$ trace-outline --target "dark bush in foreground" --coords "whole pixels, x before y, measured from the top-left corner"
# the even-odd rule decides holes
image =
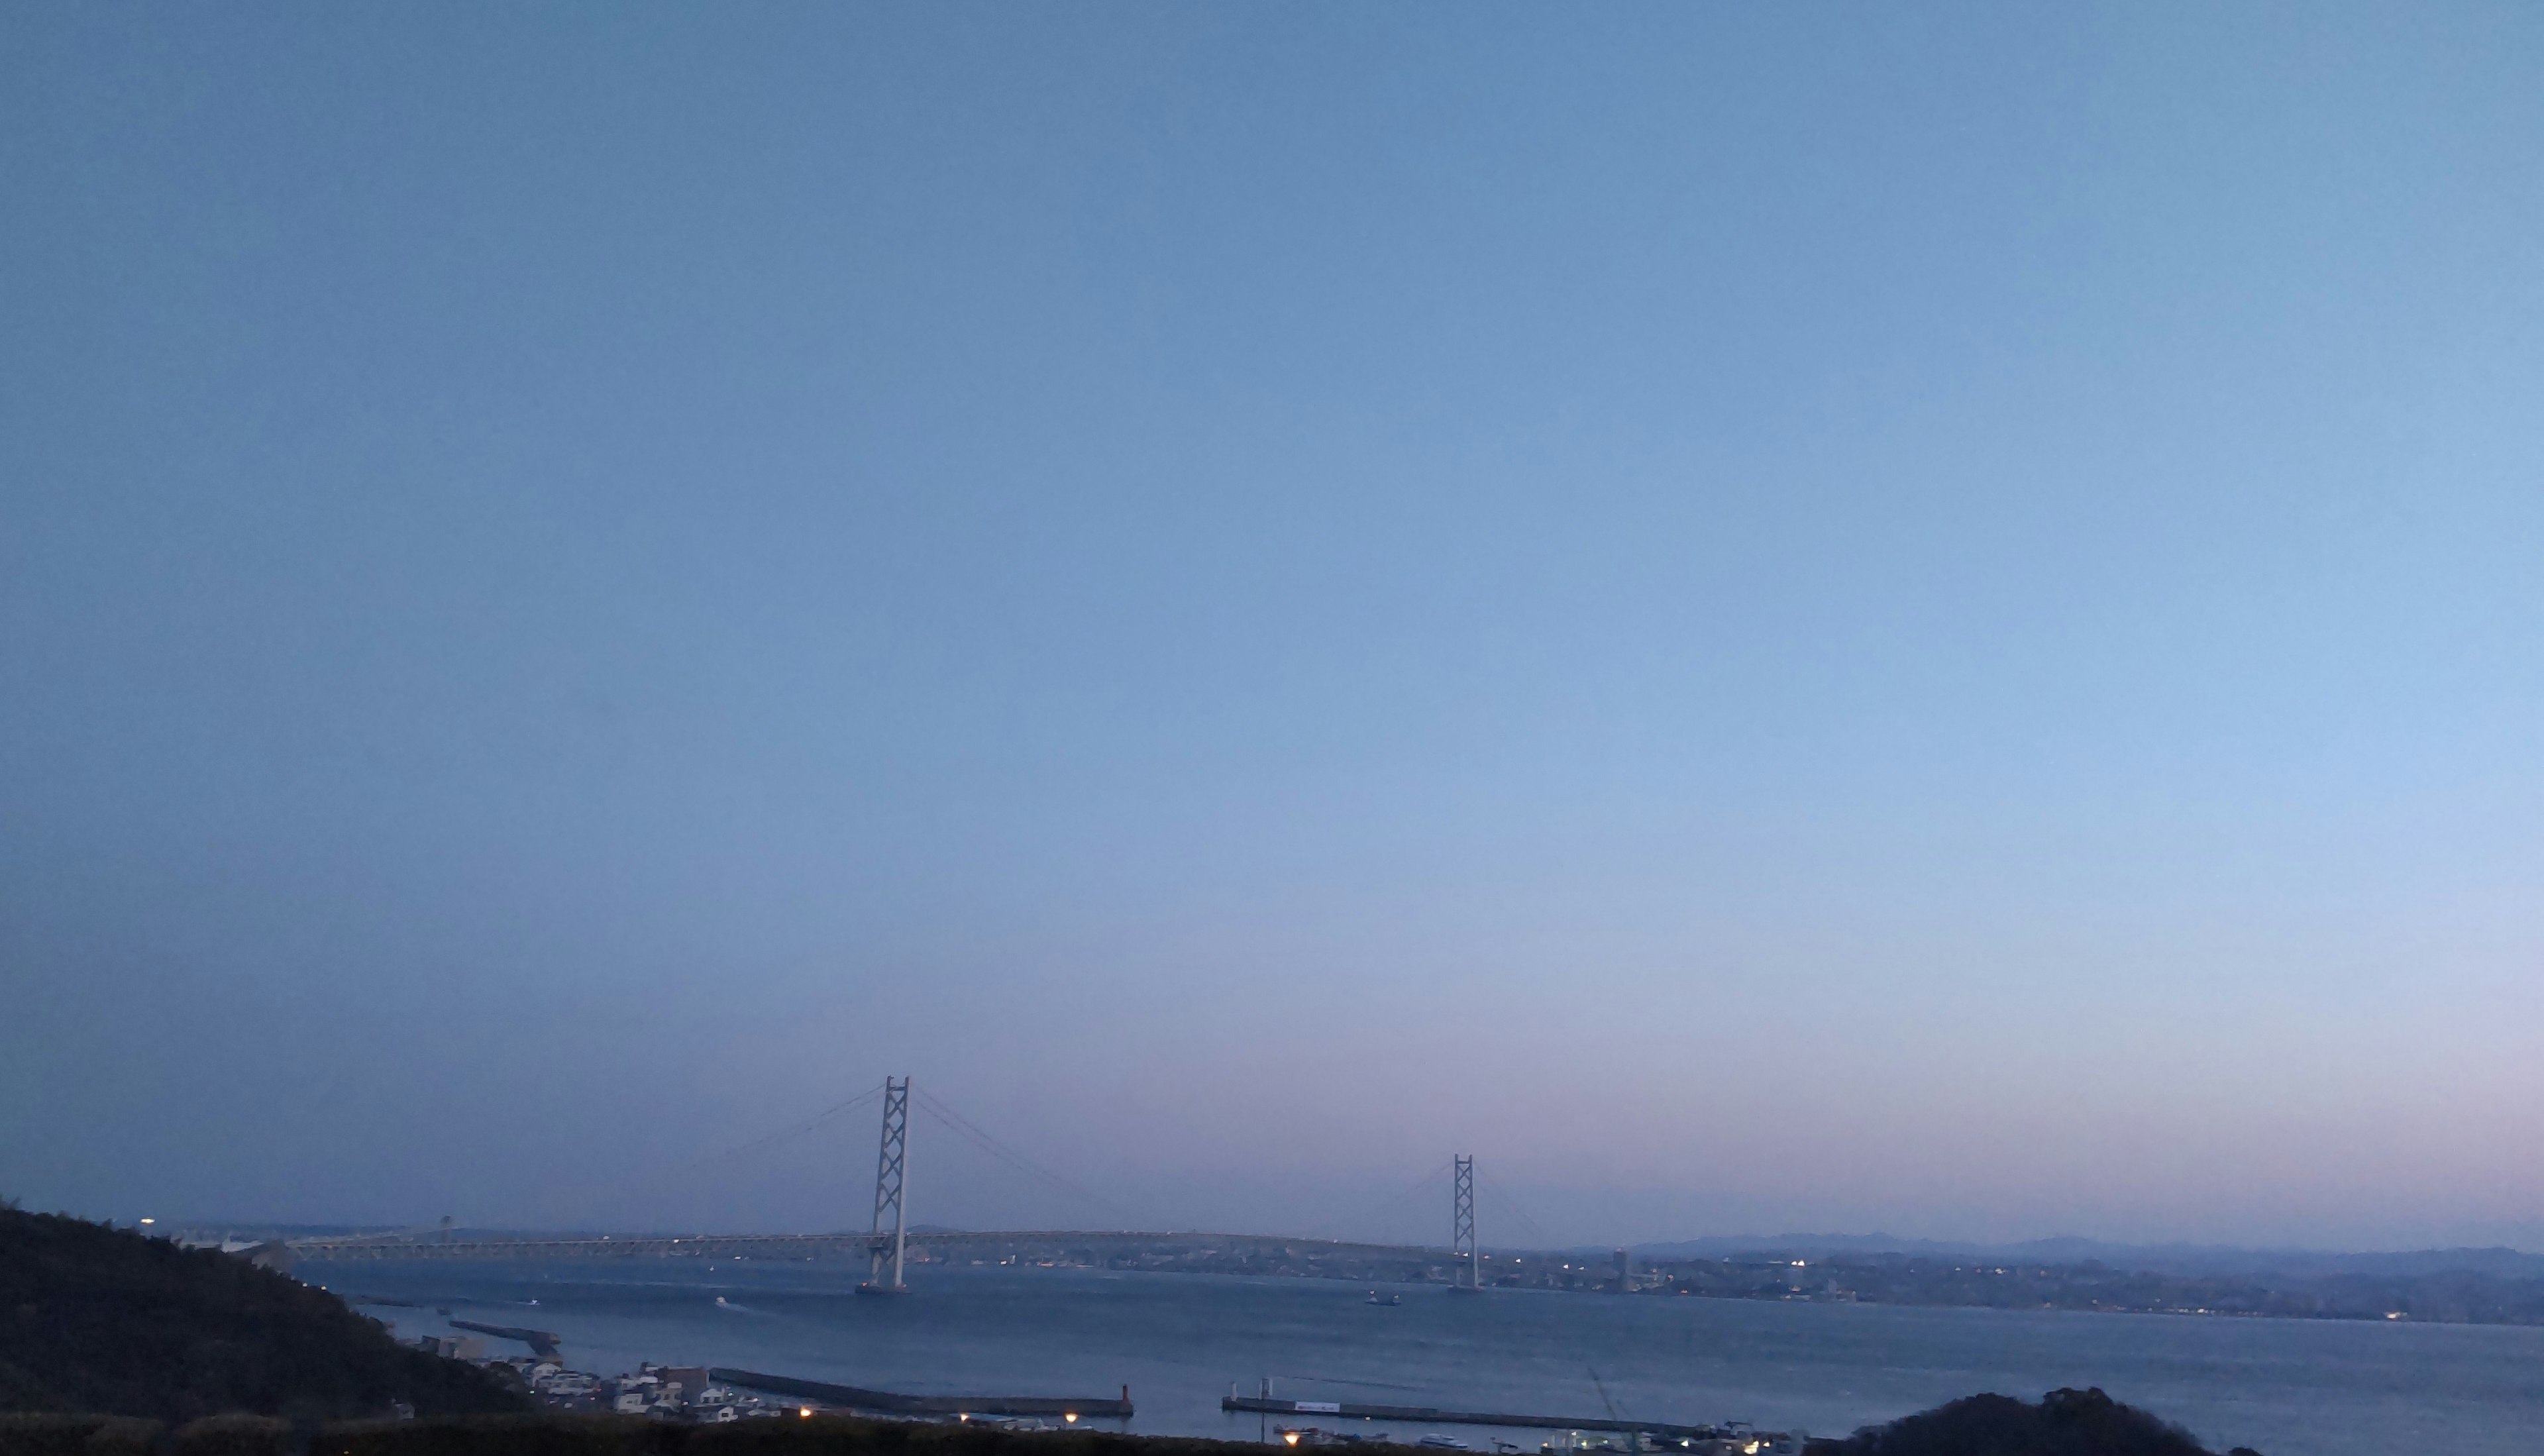
[[[2149,1413],[2114,1402],[2100,1389],[2080,1391],[2064,1389],[2050,1392],[2037,1406],[1996,1394],[1969,1397],[1878,1426],[1868,1427],[1844,1440],[1811,1442],[1810,1456],[2212,1456],[2186,1432]],[[2229,1456],[2256,1456],[2242,1447]]]
[[[50,1414],[0,1414],[0,1456],[154,1456],[166,1427],[159,1421],[116,1416]]]
[[[290,1422],[278,1418],[245,1414],[234,1414],[198,1419],[176,1430],[172,1444],[174,1456],[298,1456],[304,1432],[296,1432]]]
[[[106,1413],[179,1422],[240,1411],[314,1422],[386,1414],[397,1401],[428,1415],[523,1410],[527,1404],[481,1368],[398,1345],[383,1329],[327,1293],[244,1260],[60,1215],[35,1215],[0,1206],[0,1409]],[[248,1440],[243,1428],[200,1431],[200,1441]],[[207,1443],[203,1456],[223,1456]]]
[[[384,1420],[330,1426],[311,1456],[676,1456],[698,1429],[634,1416],[549,1414],[484,1416],[435,1420]]]

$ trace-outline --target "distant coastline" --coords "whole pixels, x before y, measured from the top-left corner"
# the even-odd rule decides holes
[[[2197,1316],[2544,1326],[2544,1256],[2504,1249],[2347,1254],[2172,1247],[2138,1249],[2067,1239],[2007,1247],[1917,1245],[1882,1250],[1878,1239],[1795,1236],[1784,1241],[1706,1241],[1615,1251],[1485,1250],[1481,1277],[1487,1286],[1590,1293]],[[1073,1267],[1335,1279],[1370,1284],[1447,1284],[1462,1267],[1446,1250],[1253,1236],[1047,1232],[1007,1234],[929,1229],[912,1243],[913,1265]],[[319,1258],[553,1256],[569,1247],[619,1257],[862,1257],[863,1236],[534,1235],[462,1230],[435,1238],[330,1230],[313,1240],[307,1232],[270,1228],[251,1231]]]

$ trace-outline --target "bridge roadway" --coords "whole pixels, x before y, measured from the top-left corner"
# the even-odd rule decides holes
[[[806,1258],[867,1255],[876,1236],[862,1233],[746,1235],[610,1235],[562,1238],[480,1238],[445,1240],[403,1233],[390,1235],[318,1237],[289,1241],[286,1247],[294,1260],[376,1259],[497,1259],[663,1256]],[[1072,1231],[932,1231],[905,1236],[913,1249],[947,1250],[968,1246],[1116,1254],[1177,1246],[1292,1257],[1374,1257],[1440,1263],[1450,1258],[1447,1249],[1268,1236],[1194,1232]]]

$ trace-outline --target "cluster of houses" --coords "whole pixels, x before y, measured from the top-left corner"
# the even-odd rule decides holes
[[[796,1403],[771,1401],[713,1381],[707,1368],[667,1366],[645,1362],[635,1372],[607,1378],[568,1368],[555,1356],[511,1356],[488,1359],[481,1340],[427,1335],[414,1342],[429,1352],[508,1368],[517,1374],[540,1404],[553,1409],[612,1413],[676,1421],[717,1423],[747,1418],[796,1416],[803,1408]]]
[[[643,1362],[637,1371],[603,1382],[584,1373],[560,1370],[547,1378],[544,1388],[535,1366],[529,1374],[532,1391],[551,1404],[597,1399],[615,1414],[643,1416],[661,1419],[710,1423],[794,1415],[800,1409],[791,1404],[780,1405],[712,1381],[704,1367],[666,1367]]]
[[[531,1360],[522,1372],[534,1395],[544,1404],[563,1409],[599,1410],[666,1420],[714,1423],[756,1417],[774,1417],[798,1414],[793,1403],[775,1403],[713,1381],[704,1367],[669,1367],[643,1362],[635,1372],[606,1379],[564,1368],[552,1359]]]

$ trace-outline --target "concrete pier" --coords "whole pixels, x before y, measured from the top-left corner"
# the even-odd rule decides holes
[[[817,1401],[827,1405],[881,1414],[952,1416],[1047,1416],[1083,1418],[1129,1418],[1135,1411],[1125,1386],[1120,1399],[1012,1396],[913,1396],[714,1366],[708,1373],[714,1381],[759,1391]]]

